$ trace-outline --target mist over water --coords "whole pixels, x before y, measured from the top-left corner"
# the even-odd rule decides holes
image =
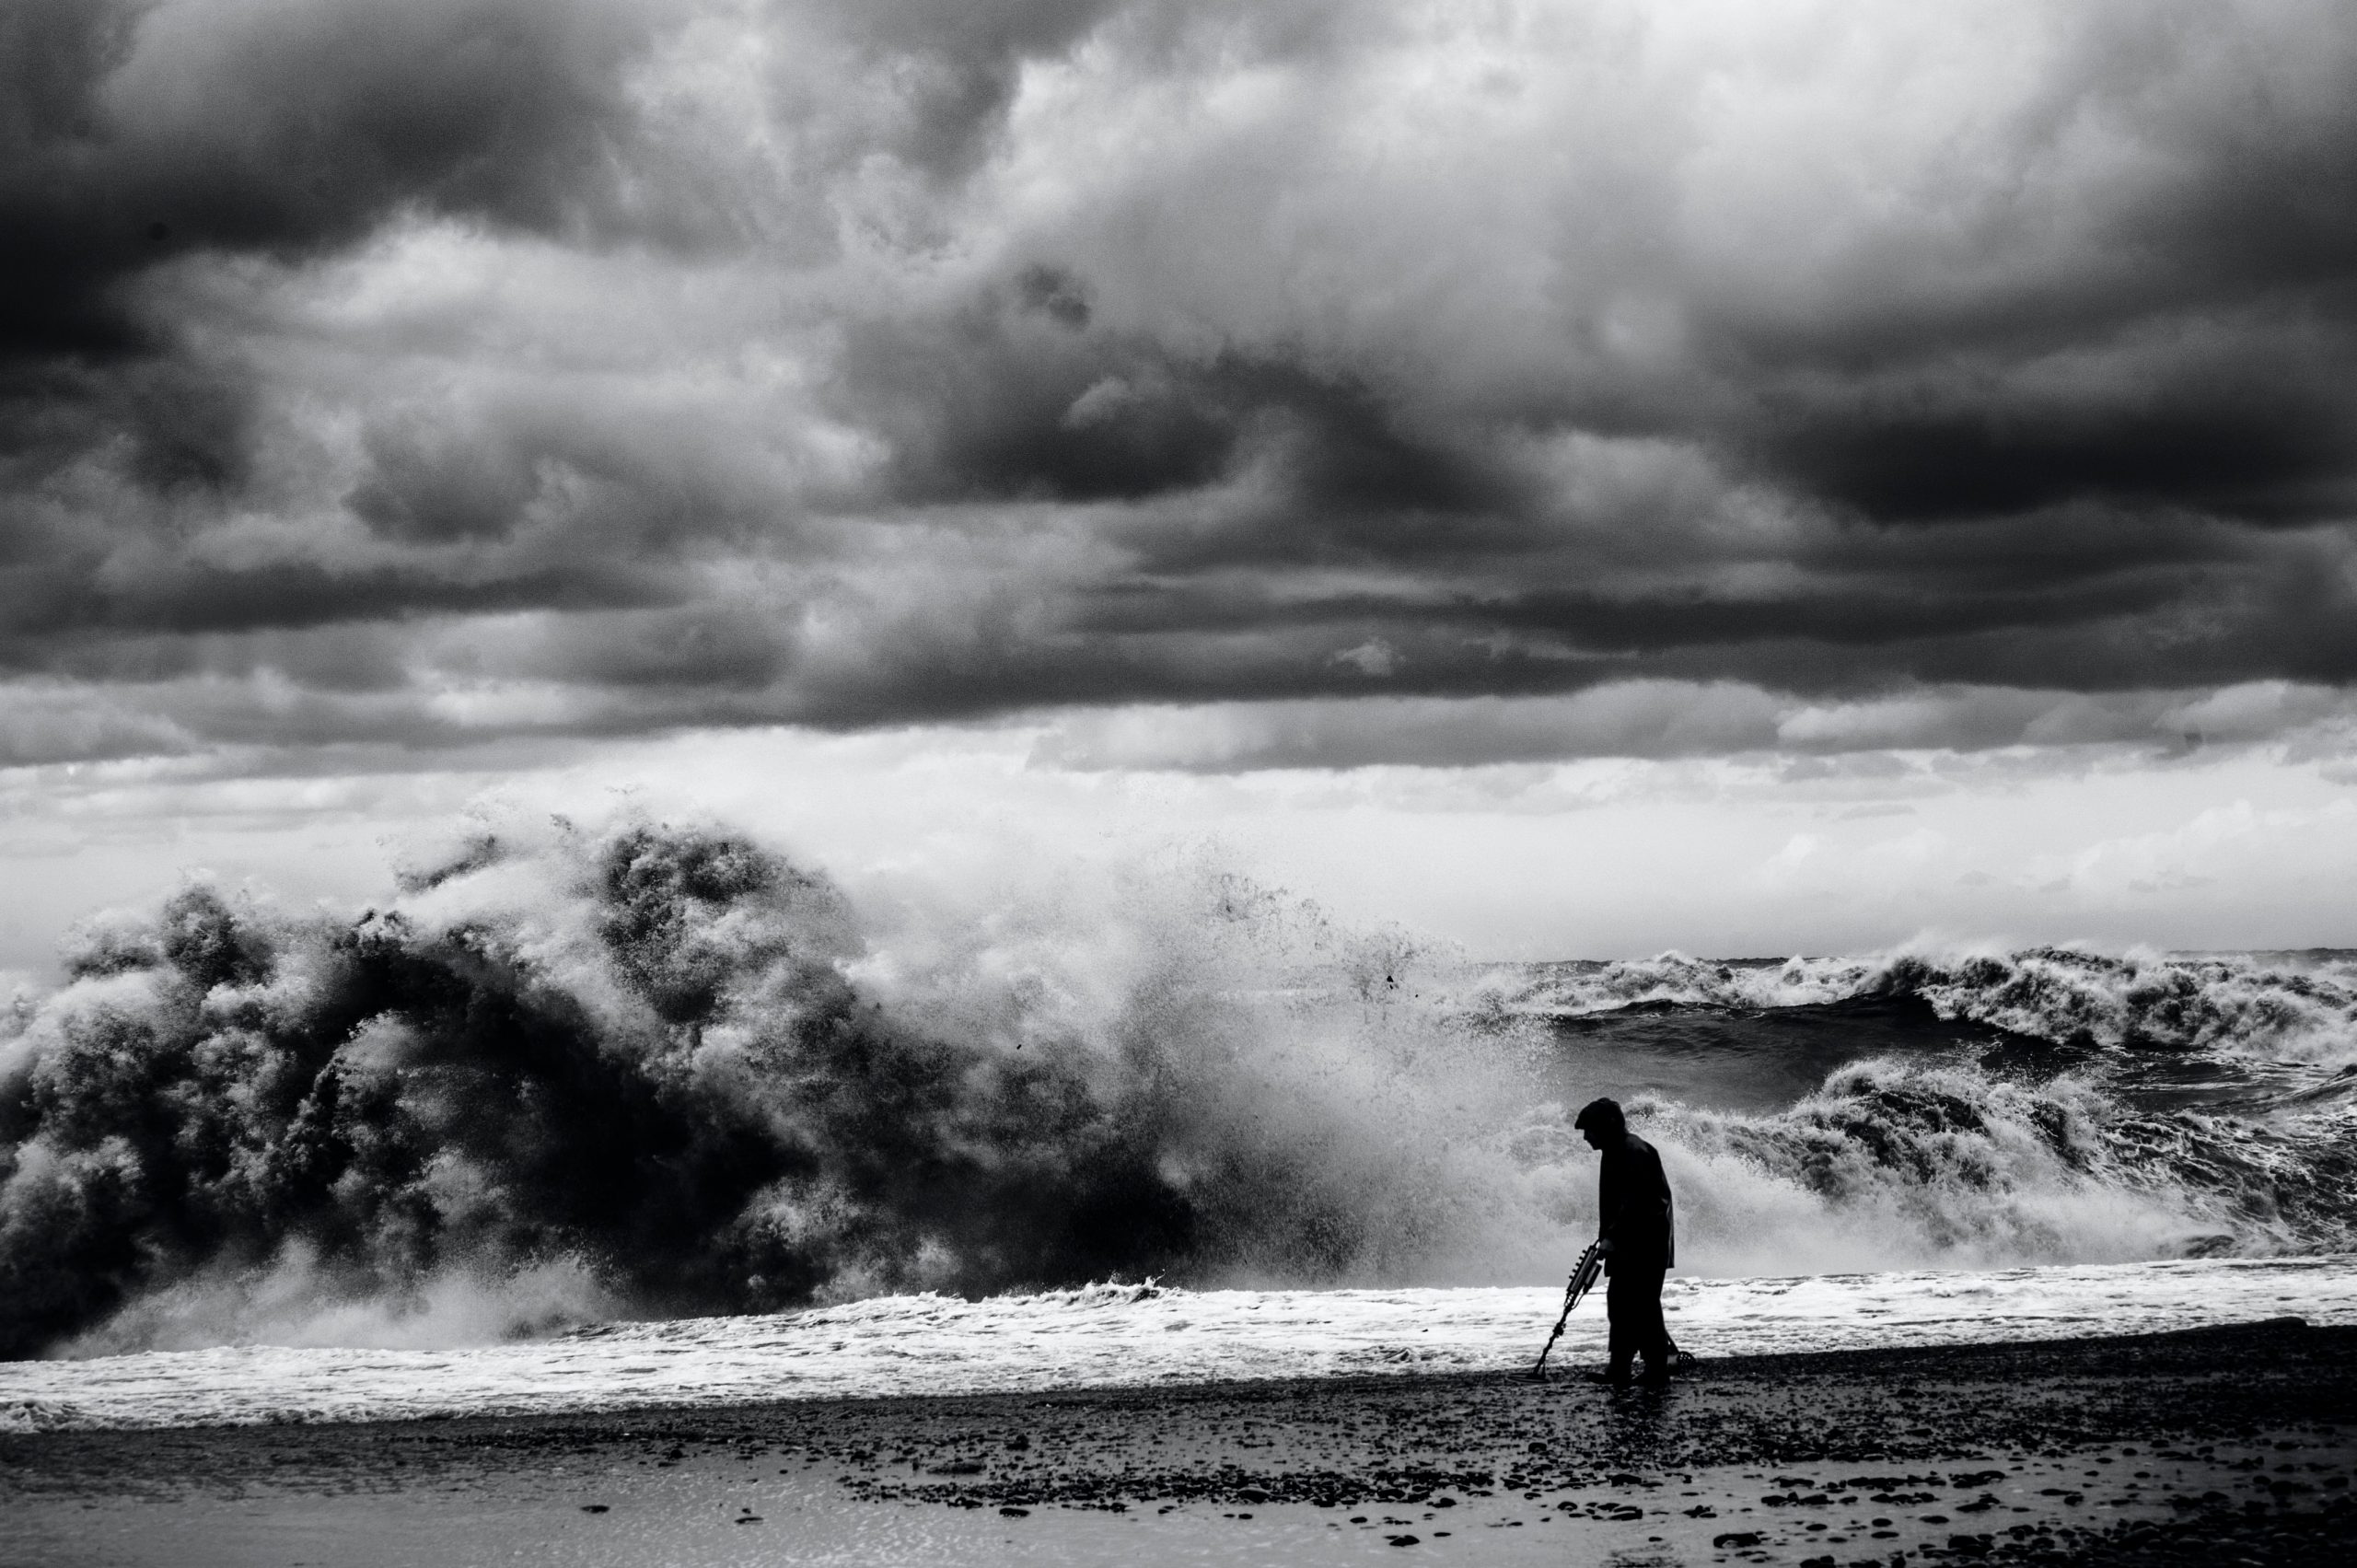
[[[1663,1153],[1678,1196],[1682,1267],[1715,1273],[2123,1260],[2350,1245],[2346,1074],[2354,994],[2334,960],[2111,958],[2065,950],[1718,965],[1684,958],[1488,970],[1392,932],[1347,931],[1303,903],[1198,865],[1144,872],[1042,904],[879,921],[854,908],[823,876],[726,830],[633,824],[595,833],[558,825],[478,831],[404,873],[397,900],[355,920],[291,914],[192,885],[145,917],[96,920],[73,937],[62,987],[19,1005],[0,1044],[0,1356],[242,1342],[407,1345],[477,1342],[616,1318],[755,1312],[922,1289],[973,1295],[1150,1276],[1190,1285],[1543,1283],[1593,1228],[1593,1165],[1567,1114],[1593,1093],[1620,1093]]]

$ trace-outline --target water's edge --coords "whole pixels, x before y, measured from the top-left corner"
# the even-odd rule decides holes
[[[936,1295],[892,1296],[803,1313],[604,1325],[547,1341],[439,1350],[249,1346],[0,1365],[0,1431],[80,1430],[536,1414],[916,1395],[1043,1391],[1427,1372],[1488,1372],[1530,1365],[1562,1306],[1556,1288],[1191,1292],[1150,1285],[1115,1285],[971,1301]],[[1666,1303],[1680,1345],[1705,1357],[2045,1340],[2145,1333],[2299,1317],[2317,1325],[2357,1325],[2357,1253],[2268,1260],[2196,1260],[2116,1265],[1671,1281]],[[1553,1353],[1558,1366],[1595,1360],[1604,1348],[1601,1304],[1583,1304]]]

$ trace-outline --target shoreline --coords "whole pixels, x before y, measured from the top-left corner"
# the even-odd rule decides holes
[[[790,1400],[1183,1387],[1251,1379],[1506,1372],[1527,1366],[1561,1305],[1561,1286],[1198,1290],[1143,1282],[978,1298],[916,1294],[774,1315],[601,1323],[542,1338],[437,1348],[309,1348],[266,1342],[0,1364],[0,1431],[188,1426],[241,1422],[389,1422],[437,1415],[534,1417],[575,1411],[737,1406]],[[2357,1326],[2357,1253],[1808,1276],[1673,1277],[1664,1300],[1679,1340],[1712,1358],[2148,1333],[2251,1322],[2294,1310],[2318,1323]],[[1561,1349],[1565,1355],[1603,1355],[1607,1328],[1601,1308],[1573,1314]]]
[[[1515,1373],[1435,1373],[1022,1393],[912,1396],[406,1422],[59,1432],[0,1436],[0,1510],[40,1564],[514,1562],[1116,1562],[1125,1557],[1307,1563],[1413,1551],[1472,1562],[1833,1562],[2227,1560],[2336,1562],[2357,1557],[2357,1330],[2285,1320],[2142,1336],[1735,1357],[1702,1362],[1662,1394],[1596,1388],[1566,1367],[1542,1384]]]

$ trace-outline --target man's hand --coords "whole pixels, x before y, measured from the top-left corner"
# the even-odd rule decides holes
[[[1608,1258],[1612,1256],[1614,1251],[1614,1243],[1608,1238],[1601,1238],[1599,1242],[1599,1256]]]

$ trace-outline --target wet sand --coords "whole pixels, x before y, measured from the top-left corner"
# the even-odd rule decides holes
[[[2357,1331],[2282,1322],[2148,1337],[1705,1361],[1665,1392],[1612,1391],[1563,1370],[1543,1385],[1515,1375],[1402,1376],[1068,1393],[801,1402],[681,1411],[0,1437],[0,1562],[15,1564],[768,1563],[1463,1562],[1893,1564],[1939,1561],[2340,1564],[2357,1560]]]

